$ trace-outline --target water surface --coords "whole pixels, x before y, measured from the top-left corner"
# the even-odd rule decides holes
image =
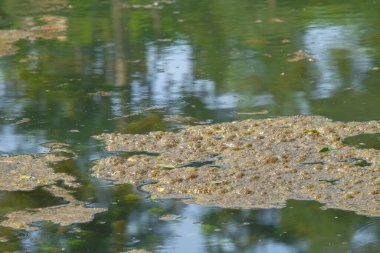
[[[321,210],[319,204],[313,202],[289,201],[287,208],[264,210],[233,210],[187,205],[174,201],[152,202],[129,186],[117,186],[89,177],[89,169],[93,160],[108,155],[91,136],[105,132],[142,133],[157,130],[177,130],[188,124],[206,124],[250,118],[261,118],[288,115],[322,115],[335,120],[354,121],[380,120],[380,60],[379,3],[375,1],[255,1],[249,0],[231,1],[223,0],[134,1],[56,0],[52,1],[2,0],[0,4],[0,30],[25,29],[43,24],[41,16],[60,16],[66,25],[63,33],[49,39],[21,39],[15,43],[17,52],[0,57],[0,155],[33,154],[47,151],[41,144],[51,141],[69,143],[79,157],[58,165],[56,169],[76,176],[83,185],[75,195],[90,205],[110,208],[108,212],[97,216],[92,223],[63,228],[50,223],[41,223],[40,230],[30,233],[0,228],[0,250],[28,252],[117,252],[142,248],[156,252],[380,252],[380,220],[338,210]],[[13,210],[59,204],[60,202],[46,193],[0,193],[1,214]],[[158,220],[164,214],[180,215],[175,221]],[[43,28],[53,33],[62,27],[51,25]],[[378,135],[370,137],[374,144]]]

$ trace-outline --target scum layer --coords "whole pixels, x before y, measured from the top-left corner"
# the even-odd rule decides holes
[[[97,161],[91,170],[96,177],[114,180],[116,184],[129,183],[141,186],[141,182],[155,182],[143,186],[144,191],[150,192],[154,198],[186,198],[186,201],[202,205],[238,208],[262,208],[283,207],[288,199],[315,200],[326,204],[326,207],[350,210],[370,216],[380,216],[380,151],[372,149],[360,149],[342,144],[342,140],[346,137],[363,133],[380,133],[380,123],[376,121],[368,122],[335,122],[321,116],[295,116],[260,120],[251,120],[202,126],[189,127],[177,133],[167,132],[152,132],[146,135],[118,134],[103,134],[96,137],[105,142],[107,150],[131,152],[131,156],[127,158],[112,156]],[[136,155],[135,151],[143,151],[147,154]],[[159,152],[158,156],[148,155]]]

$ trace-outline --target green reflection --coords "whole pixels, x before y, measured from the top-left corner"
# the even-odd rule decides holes
[[[19,191],[12,192],[4,191],[0,191],[0,215],[3,215],[8,212],[18,210],[22,210],[26,208],[36,208],[57,205],[65,203],[66,202],[62,199],[55,197],[50,193],[41,188],[34,190],[29,192]]]
[[[354,146],[361,148],[372,149],[380,149],[380,133],[378,134],[363,134],[346,138],[343,142],[346,144]]]
[[[262,0],[256,1],[200,0],[156,1],[160,8],[132,7],[136,5],[150,5],[150,1],[115,0],[111,1],[77,0],[32,1],[28,0],[2,0],[0,4],[0,31],[12,29],[21,30],[45,24],[39,19],[45,15],[64,17],[67,27],[64,33],[65,39],[23,39],[17,42],[18,52],[0,58],[0,154],[33,153],[40,152],[38,145],[47,141],[57,141],[71,144],[78,157],[56,165],[55,170],[76,176],[83,185],[76,191],[76,197],[93,205],[108,206],[109,211],[88,224],[64,228],[48,223],[43,223],[35,242],[30,242],[29,237],[1,228],[0,237],[4,235],[9,241],[1,245],[0,251],[56,252],[64,249],[73,252],[117,252],[129,249],[144,248],[151,251],[184,245],[188,241],[199,246],[199,252],[246,252],[271,250],[299,252],[379,252],[379,222],[377,218],[369,218],[335,210],[320,211],[318,204],[310,202],[290,202],[289,207],[279,210],[248,211],[200,208],[191,216],[185,212],[192,207],[176,202],[151,202],[143,198],[129,186],[105,186],[89,176],[91,160],[108,155],[91,136],[105,132],[144,133],[155,130],[175,130],[187,124],[183,122],[169,123],[164,119],[166,115],[190,116],[197,119],[190,124],[201,124],[247,118],[260,118],[284,115],[317,114],[340,120],[379,120],[378,110],[380,89],[379,4],[375,1],[290,1]],[[54,205],[59,201],[40,193],[1,193],[2,211]],[[345,140],[354,146],[364,142],[363,148],[378,148],[376,135]],[[182,214],[187,218],[176,223],[158,220],[160,214]],[[183,252],[194,252],[192,248],[183,246]],[[303,49],[304,56],[295,54]],[[155,111],[146,109],[159,106]],[[26,118],[31,120],[17,123]]]

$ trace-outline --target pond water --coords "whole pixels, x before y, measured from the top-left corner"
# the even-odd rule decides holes
[[[363,216],[340,210],[325,210],[316,202],[290,200],[284,209],[238,210],[190,205],[171,200],[153,202],[130,185],[117,185],[91,177],[89,171],[93,161],[110,154],[92,136],[106,132],[141,133],[158,130],[175,131],[187,125],[209,124],[251,118],[263,118],[288,115],[321,115],[335,120],[352,121],[380,120],[380,21],[378,1],[311,1],[241,0],[237,1],[175,0],[140,1],[136,0],[52,0],[48,1],[2,0],[0,6],[0,154],[4,156],[48,152],[42,144],[48,142],[68,143],[76,156],[57,165],[55,169],[77,177],[82,186],[73,194],[90,207],[105,207],[109,211],[96,215],[92,222],[63,227],[49,222],[39,222],[37,230],[29,232],[0,227],[0,252],[120,252],[136,249],[161,252],[380,252],[380,218]],[[0,192],[0,221],[10,211],[58,205],[65,202],[40,189],[29,192]],[[379,134],[351,140],[347,139],[347,144],[379,149]]]

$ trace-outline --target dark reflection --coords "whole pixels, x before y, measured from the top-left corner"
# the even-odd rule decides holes
[[[156,130],[177,130],[185,125],[299,114],[317,114],[340,120],[379,120],[379,109],[380,79],[379,32],[380,18],[376,1],[277,1],[273,0],[209,1],[204,0],[150,1],[115,0],[111,1],[57,0],[48,1],[4,0],[0,2],[0,50],[4,49],[2,43],[9,38],[9,30],[23,31],[44,25],[40,17],[59,16],[67,26],[63,34],[47,39],[34,39],[26,37],[12,44],[19,50],[0,58],[0,155],[46,152],[40,144],[51,141],[69,143],[77,157],[54,166],[55,170],[76,176],[82,186],[76,193],[77,198],[88,202],[88,206],[102,206],[110,208],[108,212],[97,216],[92,223],[64,228],[48,223],[42,223],[39,232],[21,234],[1,227],[0,236],[0,251],[55,252],[62,250],[74,252],[117,252],[129,249],[141,248],[157,252],[379,252],[379,220],[336,210],[322,211],[314,202],[290,202],[287,208],[276,210],[232,210],[198,207],[170,201],[156,203],[146,199],[129,186],[114,186],[94,180],[89,173],[92,160],[115,154],[104,152],[101,144],[91,137],[104,132],[143,133]],[[4,203],[2,214],[10,210],[59,204],[59,201],[41,193],[5,193],[0,195],[0,203]],[[378,148],[376,135],[356,140],[346,139],[347,143],[368,148]],[[182,216],[174,221],[158,220],[161,214],[174,214]],[[192,117],[187,121],[168,122],[168,116]],[[44,31],[54,32],[57,26],[43,26]],[[131,153],[116,153],[128,157]]]
[[[354,213],[338,210],[321,210],[321,205],[315,202],[289,201],[287,207],[282,209],[254,210],[241,210],[201,207],[168,200],[155,202],[142,198],[131,186],[123,185],[115,187],[105,182],[99,182],[102,186],[94,188],[83,187],[78,193],[79,198],[85,198],[98,206],[105,206],[109,208],[108,212],[97,216],[95,220],[89,224],[75,225],[65,228],[46,223],[42,226],[42,234],[30,235],[24,239],[28,248],[33,248],[37,252],[44,252],[48,249],[55,250],[65,247],[66,252],[118,252],[131,249],[144,249],[156,252],[331,252],[378,252],[380,245],[379,237],[380,231],[380,220],[356,215]],[[169,215],[178,215],[173,219],[164,220],[162,216]],[[34,236],[33,241],[29,236]]]
[[[376,134],[363,134],[349,137],[343,140],[345,141],[342,141],[346,144],[358,147],[358,148],[375,149],[380,149],[380,133]]]
[[[379,230],[379,220],[375,221],[367,218],[357,216],[351,213],[337,210],[331,210],[321,211],[319,204],[312,202],[289,201],[288,206],[283,209],[276,209],[253,211],[225,210],[216,209],[209,211],[206,215],[202,217],[202,225],[203,233],[207,234],[206,247],[209,252],[325,252],[334,251],[343,252],[351,250],[361,227],[366,225],[367,219],[371,224],[372,228],[372,232]],[[376,252],[371,250],[375,250],[379,244],[378,240],[373,240],[376,233],[367,235],[370,242],[360,249],[364,252]],[[220,241],[226,241],[226,245],[217,244]]]
[[[40,188],[29,192],[21,191],[10,192],[8,191],[0,191],[0,204],[1,208],[0,212],[2,216],[9,211],[20,210],[27,208],[33,208],[46,207],[54,205],[64,204],[65,202],[63,199],[55,197],[50,193],[42,188]]]

